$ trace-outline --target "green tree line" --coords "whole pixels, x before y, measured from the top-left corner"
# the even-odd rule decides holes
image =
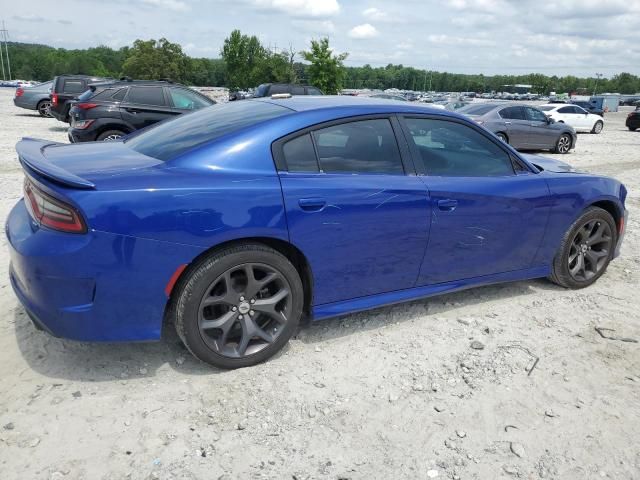
[[[235,29],[222,44],[219,58],[193,58],[184,53],[181,46],[166,39],[136,40],[133,45],[115,49],[105,46],[71,50],[43,45],[12,42],[8,44],[14,78],[45,81],[63,73],[84,74],[117,78],[124,76],[143,79],[170,78],[175,81],[198,86],[224,86],[234,89],[252,88],[262,83],[274,82],[307,83],[317,86],[327,93],[337,92],[342,88],[355,88],[448,91],[470,91],[481,92],[502,91],[504,85],[531,84],[536,92],[546,94],[552,91],[590,93],[594,91],[632,94],[640,92],[640,77],[627,73],[621,73],[608,78],[565,76],[549,76],[537,73],[518,75],[500,75],[464,74],[424,70],[400,65],[349,67],[342,65],[347,55],[336,55],[331,52],[328,39],[312,41],[307,51],[298,52],[293,49],[274,51],[262,45],[256,36],[248,36]]]

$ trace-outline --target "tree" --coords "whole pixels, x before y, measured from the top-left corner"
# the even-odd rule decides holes
[[[221,54],[226,66],[228,87],[234,89],[238,88],[243,89],[255,86],[261,81],[264,73],[265,61],[268,55],[267,51],[260,43],[257,37],[244,35],[237,29],[232,31],[229,37],[225,39],[221,52]]]
[[[146,41],[138,39],[130,50],[128,58],[124,62],[122,69],[124,74],[133,78],[157,80],[163,78],[169,78],[175,81],[182,82],[186,81],[189,71],[189,58],[184,54],[180,45],[169,42],[165,37],[157,41],[153,39]]]
[[[302,57],[311,64],[308,69],[309,79],[310,83],[320,89],[326,94],[337,94],[343,87],[343,81],[345,73],[343,62],[347,57],[347,53],[334,55],[329,45],[329,39],[325,37],[319,40],[311,40],[310,51],[305,51],[301,52]]]

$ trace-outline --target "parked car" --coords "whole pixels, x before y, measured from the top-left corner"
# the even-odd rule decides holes
[[[53,79],[52,87],[50,96],[51,100],[50,112],[53,117],[62,122],[69,123],[69,108],[68,101],[76,98],[88,89],[88,84],[106,80],[105,78],[83,75],[60,75]]]
[[[53,81],[48,81],[29,87],[17,87],[14,98],[14,105],[21,108],[32,110],[36,110],[42,117],[51,117],[50,108],[50,92]]]
[[[179,84],[163,81],[119,81],[93,85],[75,101],[70,102],[70,114],[71,124],[67,134],[71,143],[91,141],[116,140],[125,135],[163,120],[216,104],[216,102],[194,90]]]
[[[456,111],[460,113],[466,115],[492,132],[502,140],[517,149],[528,150],[551,150],[557,153],[565,154],[575,147],[577,137],[574,129],[569,125],[562,123],[558,123],[546,116],[544,112],[531,106],[506,103],[486,102],[488,103],[471,104]]]
[[[626,123],[625,124],[630,131],[634,131],[639,128],[640,128],[640,106],[638,107],[637,107],[635,111],[629,113],[626,119]]]
[[[445,109],[452,111],[454,111],[464,107],[471,104],[471,102],[463,101],[453,101],[445,104],[444,105]]]
[[[592,103],[588,101],[572,100],[571,103],[580,107],[586,110],[591,113],[599,116],[604,117],[604,110],[597,105],[596,103]]]
[[[253,95],[254,98],[271,97],[272,95],[289,94],[293,96],[302,95],[323,95],[323,92],[317,88],[312,86],[294,84],[272,83],[266,83],[258,86]]]
[[[546,114],[545,115],[559,123],[564,123],[571,126],[578,132],[588,132],[596,134],[600,134],[604,126],[604,119],[600,116],[589,112],[577,105],[550,104],[537,107]]]
[[[5,228],[10,251],[12,287],[34,323],[51,334],[83,341],[142,341],[159,339],[164,318],[173,322],[181,339],[197,358],[222,368],[251,366],[274,355],[288,342],[302,317],[317,320],[486,284],[545,277],[567,288],[583,288],[595,282],[618,254],[624,233],[626,188],[612,177],[576,172],[563,161],[519,153],[474,122],[454,113],[415,104],[349,97],[294,98],[250,100],[213,106],[163,123],[122,141],[64,145],[47,140],[23,139],[16,147],[25,175],[24,196],[11,211]]]

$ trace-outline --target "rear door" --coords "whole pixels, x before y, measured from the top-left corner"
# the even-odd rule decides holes
[[[433,117],[405,117],[404,123],[418,170],[430,193],[432,216],[429,242],[417,285],[424,285],[455,281],[530,268],[544,234],[549,208],[549,190],[543,177],[532,172],[509,153],[497,139],[490,137],[478,129],[456,120]]]
[[[148,126],[168,118],[178,115],[178,112],[171,108],[165,94],[163,86],[131,86],[120,108],[122,119],[135,130]]]
[[[558,139],[558,131],[550,128],[547,117],[542,111],[532,107],[524,107],[526,112],[527,117],[530,123],[530,133],[529,142],[532,148],[537,148],[544,149],[554,147]]]
[[[519,106],[511,106],[502,109],[498,112],[499,116],[503,119],[507,132],[509,143],[516,148],[529,148],[530,124],[527,118],[523,107]]]
[[[405,138],[395,136],[401,131],[395,117],[377,116],[343,120],[301,131],[276,142],[273,147],[284,196],[290,239],[308,258],[314,278],[314,306],[414,287],[427,243],[430,222],[430,205],[427,187],[414,173]]]

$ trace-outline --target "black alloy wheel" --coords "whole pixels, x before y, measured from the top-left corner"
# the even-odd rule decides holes
[[[295,331],[302,315],[304,300],[304,292],[299,273],[287,258],[275,250],[260,244],[239,244],[211,254],[187,269],[179,282],[174,288],[177,293],[171,310],[178,334],[190,351],[200,360],[222,368],[236,368],[254,365],[267,359],[279,351],[288,341]]]

